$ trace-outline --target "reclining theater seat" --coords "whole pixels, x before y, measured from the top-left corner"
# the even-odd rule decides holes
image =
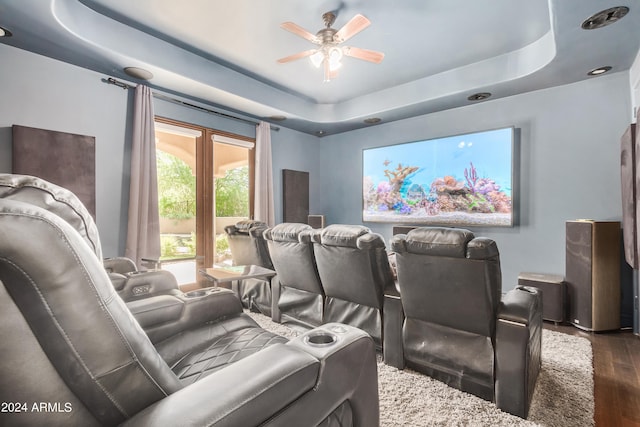
[[[3,359],[0,369],[0,398],[4,402],[57,402],[61,408],[53,412],[28,411],[19,413],[0,413],[0,424],[13,426],[124,425],[246,426],[337,425],[374,426],[379,422],[375,352],[373,341],[361,331],[345,325],[329,324],[306,333],[287,343],[276,343],[207,375],[200,375],[197,382],[183,381],[165,362],[113,287],[101,262],[84,238],[62,218],[37,206],[10,199],[0,199],[0,349]],[[229,290],[212,291],[223,297],[226,305],[238,300]],[[140,303],[169,296],[163,295],[133,302]],[[198,333],[201,337],[210,335],[204,326]],[[190,345],[185,338],[181,345]]]
[[[244,220],[225,228],[232,256],[233,265],[256,265],[273,270],[273,266],[266,242],[263,237],[263,233],[268,227],[264,222],[252,220]],[[243,280],[233,285],[236,292],[241,300],[244,307],[271,316],[272,297],[271,292],[271,279],[258,279],[253,278]]]
[[[231,291],[223,292],[217,288],[186,293],[179,290],[175,277],[169,272],[160,270],[140,272],[135,271],[123,274],[110,272],[102,262],[113,285],[156,347],[158,352],[184,382],[195,380],[276,342],[286,342],[283,338],[261,329],[253,320],[242,314],[242,307]],[[0,176],[0,198],[26,202],[52,212],[72,226],[78,232],[96,255],[101,254],[99,234],[93,219],[76,195],[68,190],[36,177],[4,174]],[[133,262],[126,258],[117,258],[113,265],[121,269],[135,269]]]
[[[412,230],[406,235],[395,235],[391,242],[392,250],[396,252],[398,282],[400,294],[401,308],[387,295],[385,306],[385,362],[401,369],[406,365],[459,389],[496,403],[501,410],[526,418],[540,366],[541,334],[542,326],[541,295],[535,288],[517,288],[508,292],[501,302],[501,271],[498,248],[493,240],[474,236],[472,232],[462,229],[425,227]],[[402,315],[404,309],[404,322],[391,320]],[[389,325],[399,325],[402,330],[395,330]]]
[[[324,293],[318,273],[314,256],[312,237],[313,230],[310,225],[298,223],[283,223],[264,231],[264,237],[268,244],[269,252],[277,274],[272,280],[272,292],[273,302],[272,319],[277,322],[298,324],[305,327],[314,327],[323,324]]]
[[[362,329],[371,335],[378,347],[382,346],[383,297],[385,289],[395,287],[383,238],[379,235],[371,232],[367,227],[356,225],[331,225],[317,231],[313,235],[315,256],[319,274],[325,294],[324,322],[336,322],[345,323]]]
[[[98,230],[92,216],[76,195],[66,189],[36,177],[24,175],[6,174],[0,174],[0,198],[22,201],[42,208],[53,213],[67,221],[84,239],[99,259],[102,259],[102,250]],[[158,270],[139,272],[132,260],[122,257],[104,259],[103,262],[111,280],[119,295],[126,301],[138,299],[158,294],[171,294],[180,293],[176,279],[172,274],[166,271]]]

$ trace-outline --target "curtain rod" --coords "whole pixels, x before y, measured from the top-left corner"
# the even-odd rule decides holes
[[[243,118],[220,112],[196,105],[152,91],[154,97],[166,101],[190,108],[194,109],[225,118],[231,119],[255,125],[260,123],[253,120]],[[126,90],[135,88],[136,87],[110,77],[106,79],[102,79],[103,82],[114,85]],[[270,124],[271,130],[278,131],[281,129]]]

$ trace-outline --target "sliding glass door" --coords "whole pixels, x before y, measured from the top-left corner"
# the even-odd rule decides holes
[[[253,183],[253,143],[251,139],[165,119],[156,118],[156,137],[161,243],[161,268],[171,271],[176,277],[181,287],[185,289],[211,285],[197,270],[217,264],[231,263],[231,256],[223,228],[240,220],[252,217]]]
[[[224,230],[226,226],[235,224],[239,221],[252,217],[252,193],[250,184],[253,180],[253,158],[252,153],[253,143],[223,136],[214,134],[213,139],[214,170],[215,218],[215,264],[231,264],[232,260],[227,239]]]

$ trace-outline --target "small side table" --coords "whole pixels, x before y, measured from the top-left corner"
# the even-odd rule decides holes
[[[201,269],[198,271],[203,275],[214,282],[214,286],[218,286],[225,283],[231,283],[231,288],[237,293],[237,282],[245,279],[256,278],[268,278],[273,276],[277,273],[274,270],[255,265],[238,265],[236,266],[215,266],[211,268]]]

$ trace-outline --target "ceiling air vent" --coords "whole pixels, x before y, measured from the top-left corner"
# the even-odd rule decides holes
[[[485,92],[480,92],[482,93],[477,93],[472,95],[467,98],[470,101],[479,101],[484,100],[490,97],[491,95],[491,93]]]
[[[581,28],[587,30],[596,29],[601,28],[614,23],[621,19],[629,12],[629,8],[625,6],[619,6],[607,9],[597,13],[588,18],[582,23]]]

